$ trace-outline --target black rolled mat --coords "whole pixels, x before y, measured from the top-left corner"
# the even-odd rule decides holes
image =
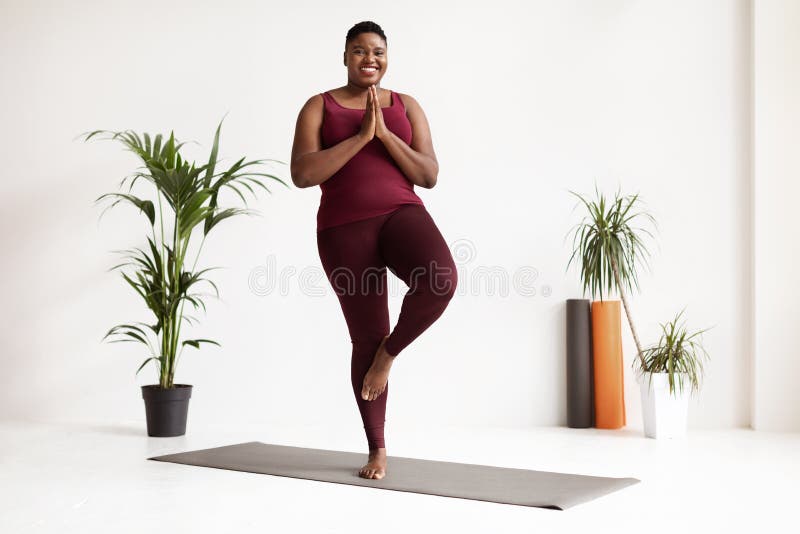
[[[591,301],[587,299],[566,299],[566,338],[567,426],[571,428],[588,428],[595,426],[594,409],[594,387],[591,320]]]
[[[501,503],[562,510],[640,482],[634,478],[613,478],[470,464],[388,456],[387,475],[381,479],[366,479],[358,476],[359,469],[367,460],[368,454],[278,445],[255,441],[244,443],[152,457],[147,459],[167,462],[362,486]]]

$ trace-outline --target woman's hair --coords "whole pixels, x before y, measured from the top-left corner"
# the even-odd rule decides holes
[[[378,34],[388,45],[388,42],[384,33],[380,26],[376,23],[371,21],[363,21],[356,24],[347,31],[345,46],[359,34],[371,32]]]

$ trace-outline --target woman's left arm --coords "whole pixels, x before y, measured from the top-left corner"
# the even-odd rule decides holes
[[[430,130],[426,117],[421,107],[414,98],[405,94],[401,94],[412,129],[412,138],[410,146],[387,128],[380,128],[384,126],[381,108],[377,106],[377,117],[376,135],[383,143],[389,153],[405,175],[413,184],[430,189],[436,184],[438,173],[438,162],[433,148]],[[377,98],[372,99],[377,102]]]

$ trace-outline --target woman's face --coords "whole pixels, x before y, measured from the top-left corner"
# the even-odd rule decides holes
[[[373,84],[378,85],[388,66],[387,45],[377,33],[367,32],[358,35],[348,43],[344,55],[344,63],[347,67],[349,83],[366,88]]]

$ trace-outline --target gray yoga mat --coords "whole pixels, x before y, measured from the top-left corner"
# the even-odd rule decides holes
[[[566,380],[567,392],[567,426],[571,428],[588,428],[594,426],[594,390],[592,344],[591,317],[591,304],[589,299],[566,299]]]
[[[152,457],[147,459],[152,460],[345,484],[501,503],[562,510],[640,482],[634,478],[613,478],[581,475],[399,457],[388,455],[387,475],[381,479],[366,479],[358,476],[359,469],[367,460],[368,454],[278,445],[254,441],[244,443]]]

